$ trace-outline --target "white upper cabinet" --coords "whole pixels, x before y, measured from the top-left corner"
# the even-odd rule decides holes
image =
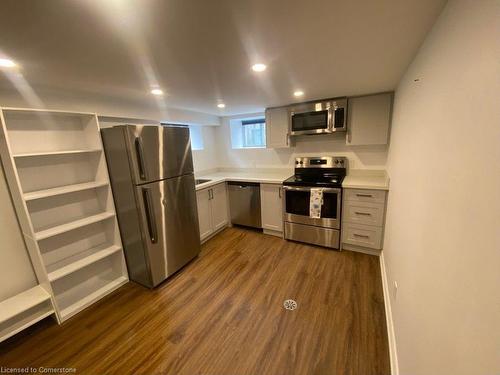
[[[349,145],[383,145],[388,143],[389,130],[390,126],[393,93],[384,93],[372,95],[348,98],[348,126],[347,139],[346,143]]]
[[[282,185],[274,184],[260,184],[261,204],[261,209],[262,225],[263,229],[279,232],[283,232],[283,219],[282,196]]]
[[[289,112],[287,107],[280,107],[278,108],[266,109],[265,115],[266,117],[266,144],[267,148],[286,148],[290,147],[289,134]]]

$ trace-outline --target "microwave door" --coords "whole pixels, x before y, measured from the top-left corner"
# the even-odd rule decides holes
[[[191,173],[193,173],[193,165],[189,134],[189,129],[181,127],[151,126],[147,125],[126,125],[129,154],[131,162],[132,172],[135,184],[142,184]]]
[[[292,135],[326,133],[330,132],[329,126],[330,120],[330,112],[327,110],[323,110],[321,111],[315,111],[296,113],[292,114],[292,123],[291,125]]]

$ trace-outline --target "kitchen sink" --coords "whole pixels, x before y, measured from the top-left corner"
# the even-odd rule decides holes
[[[195,184],[197,185],[211,181],[210,179],[195,179]]]

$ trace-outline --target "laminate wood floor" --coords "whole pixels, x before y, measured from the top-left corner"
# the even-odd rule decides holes
[[[390,373],[389,356],[380,269],[377,257],[347,251],[339,252],[287,241],[245,229],[228,228],[204,245],[200,256],[174,277],[153,291],[130,283],[60,326],[49,319],[0,344],[0,367],[75,367],[78,374],[144,374],[187,375],[200,374],[227,375],[296,375],[385,375]],[[282,308],[285,299],[295,299],[299,307],[291,312]]]

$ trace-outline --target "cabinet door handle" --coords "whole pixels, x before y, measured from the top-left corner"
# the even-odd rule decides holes
[[[364,238],[369,238],[369,236],[367,235],[363,235],[355,233],[353,234],[355,237]]]
[[[356,196],[359,197],[364,197],[371,198],[374,196],[371,194],[363,194],[357,193]]]
[[[279,194],[279,198],[281,199],[282,197],[282,187],[279,187],[279,192],[278,190]]]
[[[355,214],[365,216],[369,216],[373,215],[371,213],[361,212],[355,212]]]

